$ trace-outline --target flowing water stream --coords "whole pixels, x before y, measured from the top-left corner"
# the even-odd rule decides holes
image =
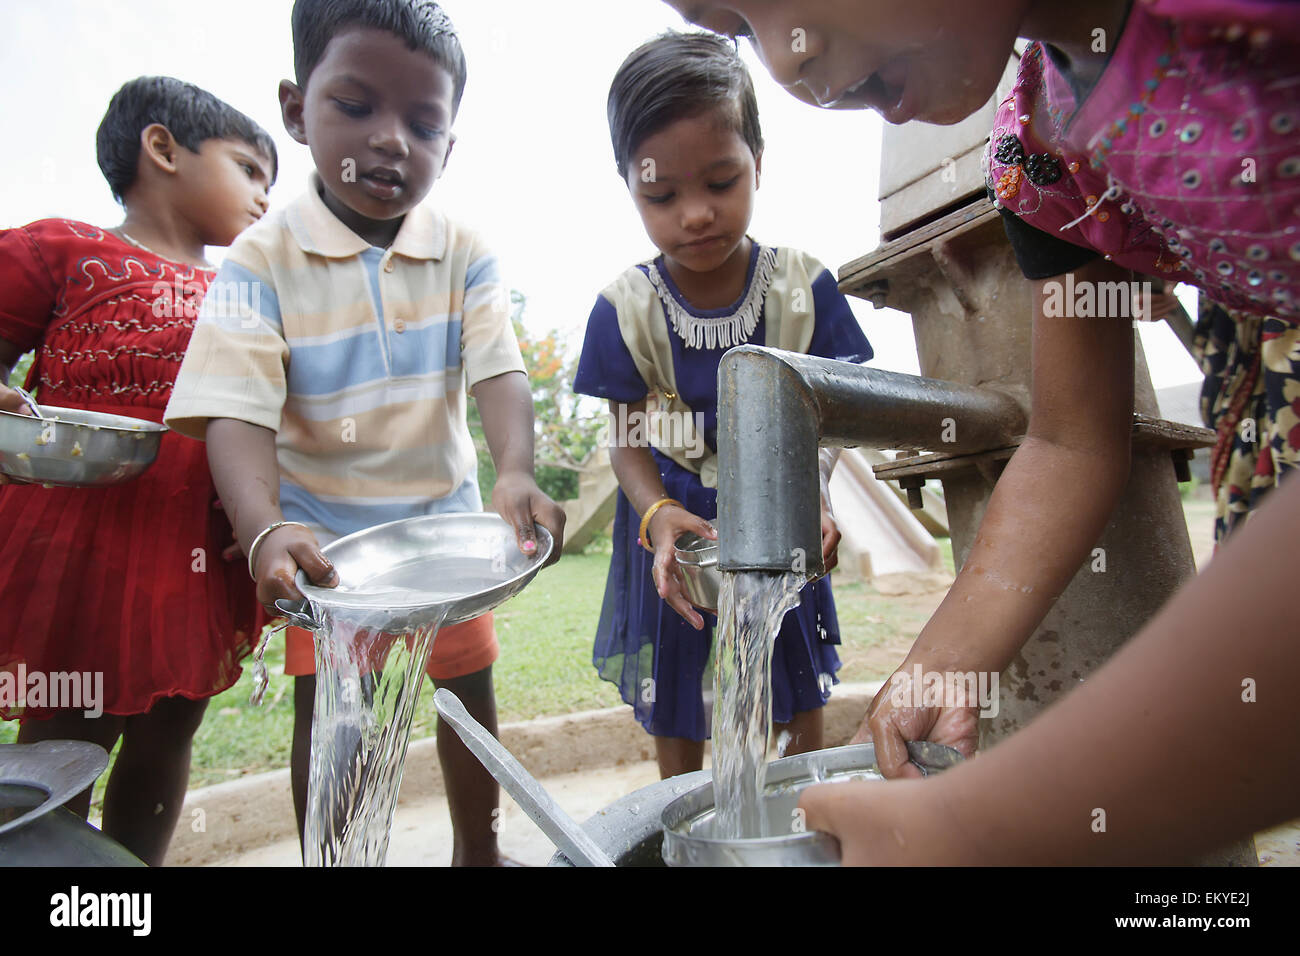
[[[316,666],[307,809],[304,838],[304,866],[383,866],[416,705],[433,643],[450,604],[443,604],[441,614],[424,626],[397,634],[383,632],[383,623],[389,616],[382,611],[349,611],[346,617],[320,605],[312,608],[318,625],[313,632]],[[284,626],[263,633],[253,656],[254,687],[250,702],[260,706],[269,682],[263,657],[270,638]]]
[[[712,733],[712,757],[715,811],[711,834],[712,838],[733,839],[766,836],[762,803],[767,750],[771,727],[771,665],[774,642],[785,614],[799,604],[799,591],[807,577],[801,573],[724,572],[720,591],[715,667],[715,685]]]
[[[414,708],[424,681],[425,667],[441,620],[402,635],[388,634],[363,620],[334,618],[327,609],[315,609],[321,626],[315,634],[316,682],[304,854],[305,866],[383,866],[410,736]]]
[[[315,607],[316,684],[305,840],[306,866],[381,866],[384,862],[409,740],[414,709],[423,682],[425,667],[441,620],[400,636],[382,632],[382,615],[336,618],[324,607]],[[713,724],[713,776],[716,811],[711,836],[727,839],[767,836],[761,800],[771,726],[771,667],[774,642],[785,614],[799,604],[799,591],[807,576],[794,573],[724,572],[719,601]],[[264,640],[254,659],[256,703],[265,687]]]

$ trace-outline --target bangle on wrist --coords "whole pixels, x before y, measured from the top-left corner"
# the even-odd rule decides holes
[[[648,537],[648,530],[651,519],[660,508],[666,505],[674,505],[685,508],[681,503],[675,499],[664,497],[653,503],[646,511],[642,518],[639,531],[638,539],[643,548],[652,553],[654,549]]]
[[[270,525],[259,533],[254,539],[248,551],[248,564],[250,576],[256,583],[256,578],[254,570],[254,562],[257,550],[263,541],[269,534],[282,527],[292,525],[310,529],[303,522],[281,520]]]

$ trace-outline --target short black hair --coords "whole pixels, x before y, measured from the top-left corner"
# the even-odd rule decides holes
[[[752,77],[732,44],[712,33],[668,31],[637,48],[621,65],[611,85],[607,102],[607,115],[619,177],[625,178],[636,149],[648,138],[678,120],[697,116],[711,110],[720,111],[757,157],[764,149]]]
[[[304,90],[313,71],[323,57],[330,41],[343,30],[357,26],[386,31],[405,41],[410,49],[425,52],[449,73],[453,80],[453,117],[459,108],[467,77],[466,59],[454,26],[440,5],[432,0],[295,0],[291,16],[296,83]]]
[[[115,93],[97,130],[96,149],[98,164],[116,200],[121,204],[137,177],[142,131],[154,123],[164,125],[179,144],[193,152],[198,152],[202,143],[210,139],[240,139],[271,159],[271,182],[275,180],[278,167],[278,154],[271,136],[251,119],[212,94],[190,83],[166,76],[142,76],[127,82]]]

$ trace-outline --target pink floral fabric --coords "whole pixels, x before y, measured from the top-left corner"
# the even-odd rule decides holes
[[[1082,103],[1077,103],[1069,84],[1038,42],[1026,49],[1014,89],[999,108],[986,157],[987,180],[998,204],[1038,229],[1096,251],[1125,268],[1197,285],[1224,307],[1300,322],[1300,4],[1255,0],[1136,0],[1104,74]]]

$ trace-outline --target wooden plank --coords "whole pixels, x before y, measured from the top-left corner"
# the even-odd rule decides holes
[[[909,233],[903,238],[882,244],[873,251],[842,266],[838,272],[839,288],[847,294],[856,294],[865,285],[878,279],[884,271],[891,270],[912,257],[928,251],[930,243],[941,240],[947,242],[965,233],[1000,220],[1000,215],[986,197],[980,197],[973,202],[928,225]]]
[[[941,453],[927,453],[873,466],[874,475],[883,480],[895,480],[908,477],[926,478],[939,476],[954,471],[1009,459],[1021,442],[1017,441],[1007,446],[973,454]],[[1135,414],[1132,432],[1133,445],[1137,448],[1174,450],[1212,447],[1218,438],[1212,430]]]

